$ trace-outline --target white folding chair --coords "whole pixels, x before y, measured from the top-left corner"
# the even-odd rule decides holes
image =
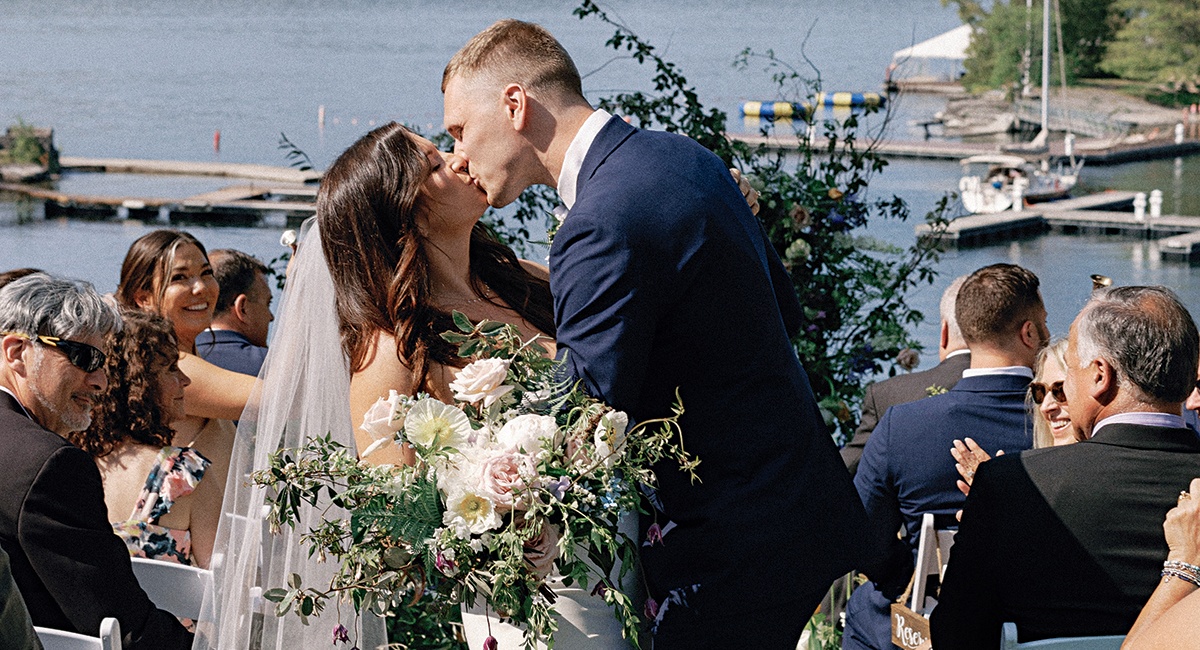
[[[1097,636],[1085,637],[1070,637],[1047,639],[1022,643],[1018,643],[1017,628],[1014,622],[1006,622],[1002,627],[1001,650],[1119,650],[1125,638],[1124,635]]]
[[[132,558],[133,571],[140,585],[156,606],[181,618],[199,619],[206,591],[212,589],[212,571],[184,565],[141,558]]]
[[[923,513],[913,585],[909,606],[913,611],[927,615],[936,603],[936,598],[926,595],[930,576],[937,575],[940,580],[944,573],[956,531],[935,529],[935,522],[933,513]]]
[[[55,629],[40,627],[35,627],[35,631],[42,645],[45,650],[122,650],[120,626],[116,618],[109,617],[102,619],[99,636],[89,636]]]

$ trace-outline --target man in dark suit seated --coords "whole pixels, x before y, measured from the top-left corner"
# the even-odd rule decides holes
[[[1090,439],[1081,443],[997,457],[979,466],[966,504],[937,607],[931,618],[934,647],[939,650],[995,647],[1004,622],[1016,622],[1021,642],[1048,638],[1126,634],[1158,582],[1168,551],[1161,528],[1166,513],[1200,473],[1200,441],[1180,416],[1182,403],[1194,387],[1200,340],[1193,318],[1170,290],[1160,287],[1121,287],[1096,292],[1072,324],[1068,341],[1065,391],[1073,424]]]
[[[213,250],[209,258],[220,289],[211,328],[201,333],[196,340],[197,352],[201,357],[222,368],[248,375],[257,376],[267,353],[267,341],[269,326],[274,318],[270,308],[273,296],[266,277],[272,273],[267,266],[248,254],[232,249]]]
[[[136,581],[125,544],[113,533],[105,504],[101,476],[91,456],[63,439],[66,434],[88,428],[95,396],[107,386],[101,348],[104,336],[121,325],[119,314],[88,284],[37,273],[12,282],[0,290],[0,544],[11,558],[11,572],[35,625],[98,636],[103,617],[118,618],[126,648],[191,648],[192,637],[171,614],[156,608]]]
[[[1049,337],[1037,276],[1016,265],[999,264],[981,268],[967,278],[957,296],[955,315],[971,352],[971,367],[964,372],[961,380],[947,393],[892,407],[886,412],[868,442],[854,482],[870,519],[875,540],[887,551],[863,568],[871,580],[854,591],[848,603],[843,648],[891,650],[891,604],[902,594],[912,573],[922,514],[931,512],[947,527],[965,499],[956,486],[955,463],[949,452],[954,439],[970,435],[992,455],[1001,449],[1012,452],[1032,446],[1032,429],[1025,406],[1025,394],[1036,356]],[[896,537],[902,523],[908,533],[902,540]]]
[[[879,419],[891,406],[911,402],[949,390],[961,379],[963,371],[970,367],[970,352],[963,338],[954,313],[957,293],[968,276],[961,276],[953,281],[943,293],[939,307],[941,323],[941,331],[939,345],[939,365],[920,372],[901,374],[867,386],[864,396],[860,423],[853,438],[841,451],[842,458],[852,475],[856,472],[864,448]]]

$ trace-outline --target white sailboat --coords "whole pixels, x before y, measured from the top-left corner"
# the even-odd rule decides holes
[[[1037,203],[1066,197],[1078,181],[1083,159],[1076,160],[1068,144],[1069,167],[1060,162],[1055,170],[1051,170],[1048,157],[1049,115],[1050,39],[1050,5],[1053,0],[1043,0],[1043,28],[1041,114],[1041,128],[1034,140],[1026,145],[1010,148],[1010,155],[1001,154],[973,156],[962,160],[963,174],[959,184],[960,195],[965,209],[973,214],[988,214],[1021,207],[1018,203]],[[1016,153],[1042,154],[1039,159],[1031,160]],[[1031,10],[1032,0],[1027,0],[1027,8]],[[1073,135],[1068,133],[1068,143],[1073,140]]]

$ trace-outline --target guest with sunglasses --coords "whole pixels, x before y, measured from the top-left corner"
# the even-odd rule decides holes
[[[1060,339],[1045,348],[1039,353],[1033,382],[1029,385],[1025,403],[1033,423],[1033,448],[1037,449],[1076,443],[1084,439],[1070,420],[1064,386],[1066,375],[1066,339]],[[968,437],[962,440],[956,439],[950,453],[956,461],[956,468],[961,477],[957,485],[964,495],[968,494],[971,483],[980,463],[990,460],[991,456],[977,444],[973,438]],[[1002,449],[996,455],[1004,454]]]
[[[105,336],[121,327],[120,315],[87,283],[35,273],[10,282],[0,290],[0,545],[10,555],[12,576],[35,624],[96,637],[103,617],[118,618],[125,648],[190,648],[193,638],[170,613],[156,609],[136,581],[125,546],[114,534],[108,519],[101,476],[89,454],[71,444],[65,437],[90,426],[93,407],[109,383],[103,370],[105,356],[99,349]]]
[[[102,475],[109,518],[117,535],[125,540],[130,555],[208,568],[220,516],[224,476],[209,471],[210,461],[196,449],[174,445],[172,424],[186,419],[184,391],[191,381],[179,368],[178,346],[170,323],[160,316],[138,310],[124,309],[122,330],[108,335],[106,370],[110,386],[99,397],[90,428],[70,435],[71,442],[93,455]]]

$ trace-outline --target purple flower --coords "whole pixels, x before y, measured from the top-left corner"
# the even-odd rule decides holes
[[[347,628],[340,623],[333,628],[332,638],[334,646],[340,643],[348,643],[350,640]]]
[[[558,480],[548,483],[545,488],[552,493],[556,500],[561,501],[564,497],[571,484],[571,480],[566,476],[562,476]]]
[[[603,598],[607,591],[607,586],[603,580],[600,580],[595,586],[592,590],[591,593],[592,596],[598,596]]]
[[[819,328],[816,324],[811,324],[807,326],[806,331],[811,332],[817,331]]]
[[[654,619],[658,616],[659,607],[658,603],[652,598],[648,597],[645,602],[644,609],[645,616],[649,619]]]
[[[485,640],[483,646],[483,650],[498,650],[498,642],[496,638],[489,635]]]
[[[816,319],[822,319],[826,318],[827,314],[824,310],[818,310],[815,316]]]
[[[446,558],[441,551],[438,551],[435,558],[435,566],[440,571],[447,574],[455,568],[455,565],[453,561]]]
[[[661,527],[656,522],[648,528],[646,535],[646,545],[653,546],[654,544],[663,542],[663,533]]]
[[[835,210],[830,212],[829,217],[831,223],[837,226],[841,226],[845,224],[846,220],[845,216]]]

